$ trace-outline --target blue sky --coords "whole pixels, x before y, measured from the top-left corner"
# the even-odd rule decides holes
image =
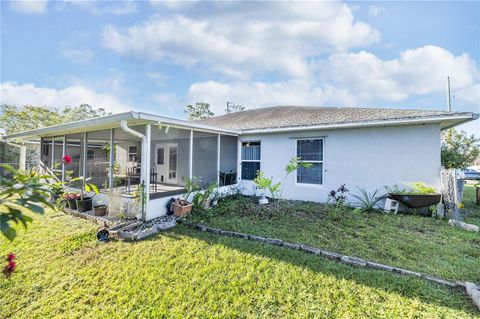
[[[1,103],[62,106],[86,103],[118,112],[130,109],[181,117],[186,104],[202,101],[210,103],[216,114],[222,114],[227,100],[250,108],[286,104],[332,106],[357,106],[434,109],[446,109],[446,75],[452,78],[453,110],[480,112],[480,2],[232,2],[34,1],[1,1]],[[468,132],[480,131],[479,124],[465,126]]]

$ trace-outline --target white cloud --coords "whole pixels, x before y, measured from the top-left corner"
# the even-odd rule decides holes
[[[70,106],[77,106],[85,103],[97,107],[103,107],[109,111],[115,113],[126,111],[131,109],[128,104],[122,101],[114,95],[107,93],[99,93],[87,87],[79,85],[70,86],[59,90],[42,87],[38,87],[33,84],[18,84],[14,82],[7,81],[0,84],[0,104],[30,105],[59,107]]]
[[[32,1],[22,0],[16,0],[14,1],[10,1],[9,4],[11,9],[15,12],[23,14],[42,14],[46,12],[47,8],[47,0],[36,0]]]
[[[319,55],[347,50],[353,47],[368,45],[379,41],[379,33],[369,25],[355,20],[349,6],[334,2],[305,2],[299,3],[277,2],[226,2],[204,3],[190,2],[185,4],[160,3],[162,10],[174,10],[167,16],[157,15],[145,23],[133,26],[124,30],[109,25],[104,29],[103,36],[105,46],[120,54],[143,60],[158,61],[170,61],[187,67],[202,65],[232,77],[246,79],[253,73],[272,72],[285,74],[296,77],[308,77],[310,73],[308,67],[308,60]]]
[[[129,14],[137,12],[138,8],[138,4],[132,0],[120,1],[114,1],[84,0],[65,0],[56,2],[55,10],[76,9],[83,10],[88,12],[94,15],[101,15],[105,14],[122,15]]]
[[[254,108],[277,105],[322,105],[324,106],[349,105],[353,104],[354,100],[349,94],[347,90],[337,89],[330,86],[321,87],[313,85],[305,80],[290,80],[290,81],[270,83],[262,82],[240,82],[222,83],[214,81],[200,82],[192,84],[189,89],[187,96],[188,103],[203,102],[209,103],[216,114],[223,114],[227,101],[231,101],[249,108]]]
[[[289,105],[358,106],[384,106],[394,102],[398,104],[408,99],[415,98],[438,100],[438,96],[444,97],[446,93],[446,76],[450,76],[452,83],[452,90],[456,96],[457,110],[479,111],[480,97],[479,71],[474,61],[467,55],[455,56],[445,49],[434,46],[425,46],[420,48],[403,51],[397,59],[384,60],[371,53],[362,51],[357,53],[339,53],[311,64],[311,68],[315,71],[316,77],[301,80],[295,79],[270,83],[264,82],[237,81],[224,83],[215,81],[198,82],[191,85],[186,98],[190,102],[202,101],[210,103],[218,113],[222,111],[227,100],[250,107],[257,107],[273,105]],[[408,108],[413,105],[403,105]]]
[[[398,59],[383,60],[371,53],[363,51],[356,53],[344,53],[332,55],[327,59],[319,62],[314,66],[320,75],[321,81],[329,83],[339,88],[348,89],[360,102],[389,101],[400,101],[415,95],[425,95],[445,92],[447,75],[451,77],[453,90],[464,88],[474,84],[479,78],[479,71],[474,60],[465,54],[457,56],[442,48],[436,46],[429,45],[415,49],[411,49],[401,52]]]
[[[94,52],[88,47],[88,41],[90,37],[89,33],[81,32],[75,32],[77,33],[69,34],[68,38],[59,43],[57,49],[61,56],[73,62],[86,65],[91,62],[94,56]]]
[[[377,5],[370,5],[369,8],[368,12],[370,16],[378,16],[387,11],[386,10],[384,7]]]

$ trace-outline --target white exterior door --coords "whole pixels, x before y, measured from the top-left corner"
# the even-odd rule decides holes
[[[178,148],[177,143],[159,143],[155,145],[155,164],[157,172],[157,182],[164,183],[177,184]]]

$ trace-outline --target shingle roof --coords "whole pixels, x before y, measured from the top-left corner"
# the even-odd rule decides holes
[[[451,112],[443,111],[416,110],[402,109],[360,108],[350,107],[324,107],[302,106],[277,106],[273,107],[261,108],[247,110],[214,117],[198,121],[200,123],[229,129],[244,130],[282,128],[334,124],[376,121],[400,119],[411,119],[427,117],[432,117],[456,114]]]

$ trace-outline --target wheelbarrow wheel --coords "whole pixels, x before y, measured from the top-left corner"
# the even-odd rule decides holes
[[[109,235],[109,231],[107,229],[103,228],[104,229],[100,229],[97,233],[97,238],[98,240],[103,242],[108,241]]]

